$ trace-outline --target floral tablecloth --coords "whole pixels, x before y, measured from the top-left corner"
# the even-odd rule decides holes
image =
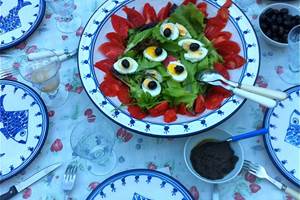
[[[212,186],[198,180],[188,171],[183,158],[183,147],[187,138],[173,139],[160,139],[143,136],[129,132],[113,124],[103,117],[84,92],[77,70],[76,57],[62,63],[61,77],[65,87],[70,93],[67,103],[61,108],[49,109],[50,127],[47,140],[40,154],[27,169],[17,176],[6,181],[0,185],[0,193],[7,191],[10,186],[17,182],[22,181],[41,169],[56,162],[62,162],[63,166],[17,195],[14,199],[48,200],[53,199],[60,200],[64,198],[62,187],[63,174],[67,165],[76,158],[80,167],[75,187],[71,195],[72,199],[79,200],[84,200],[96,186],[112,174],[125,170],[135,168],[148,168],[152,169],[167,168],[170,174],[184,184],[191,192],[195,199],[207,200],[211,199]],[[96,176],[90,173],[83,160],[79,160],[74,156],[70,144],[70,136],[73,128],[80,120],[86,120],[90,123],[104,123],[115,128],[117,141],[114,148],[117,156],[117,166],[110,174],[103,176]],[[79,28],[75,34],[62,34],[55,26],[55,16],[51,11],[47,10],[43,21],[35,33],[26,41],[11,49],[6,52],[15,56],[33,51],[37,48],[60,49],[68,48],[73,49],[77,47],[83,27]],[[222,200],[263,200],[267,199],[274,200],[280,200],[291,199],[268,182],[244,172],[228,184],[219,185]],[[260,74],[256,85],[284,90],[292,86],[282,82],[277,74],[285,72],[283,66],[288,63],[287,50],[268,46],[259,34],[262,56]],[[262,126],[264,109],[257,104],[247,101],[241,109],[232,117],[219,127],[235,134],[250,131]],[[262,137],[256,137],[242,141],[246,159],[262,164],[273,177],[292,187],[296,188],[290,183],[276,170],[268,156],[264,146]],[[97,6],[101,4],[101,0],[76,0],[76,14],[81,15],[84,25]],[[266,4],[258,0],[254,1],[248,0],[247,14],[253,23],[256,27],[258,14]],[[10,78],[23,81],[20,76]]]

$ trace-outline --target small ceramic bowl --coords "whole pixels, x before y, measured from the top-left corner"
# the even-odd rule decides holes
[[[279,10],[283,8],[287,8],[289,10],[289,14],[294,15],[300,15],[300,10],[296,7],[292,5],[285,3],[274,3],[276,4],[271,4],[265,7],[262,11],[259,16],[259,20],[261,16],[267,9],[271,8],[273,9],[277,9]],[[279,47],[287,47],[287,45],[289,44],[285,43],[278,42],[268,37],[262,30],[260,24],[260,22],[258,22],[259,31],[260,31],[262,35],[266,42],[267,42],[272,45]]]
[[[223,130],[217,129],[213,129],[209,131],[189,138],[186,142],[184,148],[184,156],[185,162],[188,168],[192,174],[201,180],[208,183],[215,184],[220,184],[231,180],[237,176],[240,172],[242,169],[244,161],[244,152],[242,147],[240,143],[238,142],[232,142],[230,143],[231,147],[235,153],[235,154],[239,159],[235,166],[235,168],[228,174],[223,178],[222,179],[212,180],[206,178],[199,175],[194,169],[191,162],[190,158],[191,152],[194,147],[201,142],[205,140],[210,140],[223,141],[232,136],[232,135]]]

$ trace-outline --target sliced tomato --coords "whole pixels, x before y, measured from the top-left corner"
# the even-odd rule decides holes
[[[127,104],[131,103],[132,102],[132,98],[130,96],[129,89],[126,85],[122,85],[119,90],[117,94],[118,97],[121,102],[126,105]]]
[[[205,100],[203,96],[201,95],[199,95],[196,99],[194,105],[194,111],[199,114],[199,113],[203,113],[204,112],[206,108],[205,105]]]
[[[183,0],[185,1],[181,4],[186,5],[190,4],[188,3],[196,4],[197,0]]]
[[[124,41],[124,37],[123,39],[122,36],[116,32],[111,32],[106,34],[106,38],[110,40],[111,42],[120,44],[124,45],[125,39]]]
[[[197,5],[198,10],[200,10],[206,18],[208,16],[207,9],[207,4],[204,2],[202,2]]]
[[[224,98],[228,98],[232,96],[232,92],[227,90],[222,87],[218,86],[213,86],[210,88],[210,92],[218,94],[221,94]]]
[[[111,83],[107,81],[103,81],[100,85],[100,87],[99,87],[101,91],[102,91],[104,95],[109,97],[113,97],[117,96],[117,94],[120,88],[117,84],[111,84]]]
[[[162,102],[154,107],[154,108],[149,109],[149,112],[150,116],[155,117],[163,115],[168,109],[169,107],[169,105],[167,101],[164,101]]]
[[[225,78],[229,80],[230,80],[230,76],[227,70],[227,68],[225,68],[223,64],[219,63],[215,63],[214,65],[214,69],[219,73]]]
[[[105,59],[100,61],[99,61],[95,63],[95,67],[101,70],[106,73],[110,72],[111,69],[114,63],[114,60],[110,59]]]
[[[213,46],[217,49],[218,53],[220,53],[223,57],[231,54],[238,54],[240,51],[241,50],[239,44],[233,41],[223,41],[225,42],[221,42]]]
[[[107,73],[106,74],[104,78],[105,81],[111,84],[117,84],[118,86],[122,86],[123,84],[119,79],[115,78],[111,71]]]
[[[245,63],[246,62],[244,58],[241,56],[237,54],[231,54],[224,57],[225,64],[224,64],[226,68],[232,70],[232,69],[236,69],[242,67]]]
[[[176,110],[174,109],[168,109],[164,114],[164,120],[167,124],[168,123],[176,121],[177,117]]]
[[[145,19],[145,23],[148,24],[153,22],[157,22],[158,20],[158,18],[155,10],[154,7],[153,7],[148,3],[147,2],[144,6],[143,13],[143,15]]]
[[[159,11],[157,16],[158,16],[159,21],[162,21],[166,19],[169,15],[173,4],[170,2],[168,2],[166,6],[161,8],[160,11]]]
[[[131,115],[133,117],[137,119],[142,119],[146,117],[147,115],[147,113],[143,112],[143,111],[139,106],[133,105],[129,105],[128,107],[128,111]]]
[[[116,59],[121,55],[122,55],[124,51],[124,47],[120,44],[115,43],[111,42],[105,42],[107,43],[103,43],[99,48],[100,52],[101,52],[107,57],[111,59]]]
[[[215,45],[219,44],[220,43],[225,41],[229,41],[232,35],[230,32],[219,32],[221,33],[217,33],[214,37],[213,35],[212,43]]]
[[[210,92],[209,91],[205,98],[205,107],[210,110],[214,110],[220,108],[223,100],[224,100],[224,98],[222,94],[221,94]]]
[[[173,61],[177,61],[177,58],[171,55],[167,56],[167,57],[163,62],[164,66],[168,67],[166,66],[170,65],[168,64]]]
[[[130,27],[129,22],[124,18],[117,15],[112,15],[111,19],[112,25],[115,31],[121,36],[123,37],[121,38],[127,38],[128,35],[128,31]]]
[[[207,23],[207,27],[206,25],[204,32],[206,37],[210,40],[211,40],[215,37],[216,37],[217,34],[221,32],[222,28],[221,28],[217,26],[209,25]]]
[[[177,111],[177,113],[182,115],[186,115],[188,112],[186,105],[184,103],[180,103],[182,104],[179,104]]]
[[[226,0],[226,2],[224,3],[222,7],[227,8],[229,8],[232,4],[232,0]]]
[[[142,26],[145,25],[145,20],[144,16],[133,8],[128,8],[126,5],[123,9],[123,11],[127,14],[127,18],[130,23],[131,23],[133,27],[131,28],[137,28]]]

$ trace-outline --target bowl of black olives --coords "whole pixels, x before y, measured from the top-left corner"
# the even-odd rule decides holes
[[[276,4],[271,4],[264,8],[262,12],[259,17],[259,28],[263,36],[267,42],[273,45],[280,47],[286,47],[288,42],[288,34],[291,29],[295,26],[300,25],[300,10],[296,7],[289,4],[283,3],[274,3]]]

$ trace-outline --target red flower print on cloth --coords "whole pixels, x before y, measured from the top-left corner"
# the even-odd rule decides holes
[[[22,199],[27,199],[31,196],[32,192],[32,189],[30,188],[26,188],[23,193],[22,197],[24,198]]]
[[[250,189],[252,193],[254,193],[258,192],[261,188],[258,184],[254,183],[251,183],[249,186]]]
[[[77,88],[76,86],[75,92],[79,94],[83,91],[83,87],[82,86],[78,86]]]
[[[32,53],[37,51],[38,47],[35,45],[31,45],[33,46],[29,46],[26,50],[25,53],[28,54]]]
[[[45,18],[48,19],[50,19],[52,15],[51,13],[47,13],[46,15],[45,13]]]
[[[268,84],[263,76],[259,75],[256,81],[256,84],[260,87],[267,88],[268,86]]]
[[[93,110],[90,108],[89,108],[85,110],[84,115],[87,116],[91,116],[93,114]]]
[[[97,117],[93,114],[93,110],[90,108],[89,108],[85,110],[84,115],[86,116],[89,123],[95,122],[96,118]]]
[[[25,49],[25,48],[27,44],[27,42],[25,41],[23,42],[22,42],[16,46],[14,47],[17,49],[21,50]]]
[[[150,162],[147,167],[148,169],[152,170],[156,170],[157,168],[157,166],[152,162]]]
[[[20,67],[20,63],[18,62],[14,62],[12,66],[17,69]]]
[[[49,112],[48,110],[48,115],[49,117],[53,117],[55,113],[55,111],[51,110]]]
[[[248,172],[246,172],[245,175],[245,180],[251,183],[254,183],[256,180],[256,176]]]
[[[63,145],[61,141],[61,139],[56,139],[53,143],[50,148],[51,152],[58,152],[62,150],[63,149]]]
[[[66,83],[68,84],[65,84],[65,88],[68,92],[72,91],[73,87],[70,83]]]
[[[90,191],[91,190],[94,190],[99,184],[99,182],[91,182],[88,187]]]
[[[81,36],[83,32],[83,30],[84,30],[82,26],[78,28],[76,32],[76,36]]]
[[[67,35],[62,35],[61,37],[63,41],[64,39],[64,41],[68,39],[68,36]]]
[[[284,69],[283,66],[276,66],[275,69],[277,74],[280,75],[284,73]]]
[[[133,135],[125,129],[124,128],[120,128],[117,132],[117,137],[122,140],[122,141],[126,143],[127,142],[132,139]]]
[[[199,200],[199,193],[198,189],[194,186],[192,186],[189,191],[190,191],[191,195],[192,195],[194,200]]]
[[[234,200],[245,200],[245,199],[240,193],[236,192],[234,195]]]

